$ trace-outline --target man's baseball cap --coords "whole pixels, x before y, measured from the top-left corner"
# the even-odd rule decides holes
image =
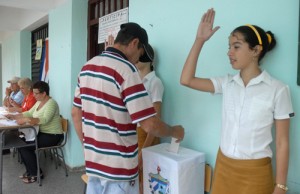
[[[130,23],[121,24],[120,28],[122,28],[119,30],[125,34],[129,34],[133,36],[134,38],[138,38],[140,42],[141,42],[143,46],[145,51],[144,55],[139,58],[146,58],[148,57],[152,62],[153,60],[153,55],[151,55],[151,51],[149,49],[148,38],[147,33],[141,26],[136,23],[132,22],[128,22]]]
[[[19,83],[17,82],[22,78],[18,77],[13,77],[13,78],[7,81],[7,83],[11,83],[11,84],[15,83]]]
[[[153,62],[154,58],[154,51],[150,44],[149,43],[147,47],[148,52],[152,57],[153,58],[149,58],[148,55],[144,55],[140,57],[139,61],[142,62]]]

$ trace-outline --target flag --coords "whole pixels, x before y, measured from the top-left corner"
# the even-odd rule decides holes
[[[48,73],[49,67],[49,53],[48,38],[46,38],[45,41],[45,43],[43,47],[42,56],[40,67],[40,80],[49,83],[49,77]]]

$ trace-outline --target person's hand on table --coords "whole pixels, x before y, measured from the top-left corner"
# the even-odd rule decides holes
[[[9,114],[5,114],[7,115],[4,115],[7,119],[12,120],[16,119],[15,118],[15,115]]]
[[[11,112],[16,112],[16,107],[10,107],[5,109],[8,110],[6,111],[13,113]]]
[[[17,119],[16,120],[17,124],[20,125],[29,124],[30,122],[29,118],[19,118]]]
[[[15,107],[19,105],[11,98],[9,98],[9,102],[11,106]]]

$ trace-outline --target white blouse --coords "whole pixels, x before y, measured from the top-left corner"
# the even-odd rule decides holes
[[[272,152],[269,144],[273,141],[271,130],[275,119],[286,119],[294,116],[289,89],[288,86],[273,78],[264,70],[260,75],[252,79],[246,87],[245,87],[239,73],[235,76],[229,75],[222,77],[211,78],[215,89],[215,94],[223,94],[222,128],[220,148],[225,155],[232,158],[241,159],[257,159],[265,157],[272,157]]]
[[[164,87],[161,81],[156,75],[154,71],[152,71],[145,76],[142,81],[152,101],[152,103],[157,102],[162,102],[163,95],[164,89]]]

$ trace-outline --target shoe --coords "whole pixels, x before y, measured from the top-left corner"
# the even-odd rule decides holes
[[[26,172],[19,176],[20,179],[23,179],[29,177],[29,174]]]
[[[37,176],[30,176],[22,179],[24,183],[28,184],[33,183],[37,181]]]
[[[30,176],[26,171],[24,174],[19,176],[20,179],[25,179],[29,177],[38,177],[36,176]],[[44,177],[42,173],[40,175],[41,180],[42,179],[44,178]]]

